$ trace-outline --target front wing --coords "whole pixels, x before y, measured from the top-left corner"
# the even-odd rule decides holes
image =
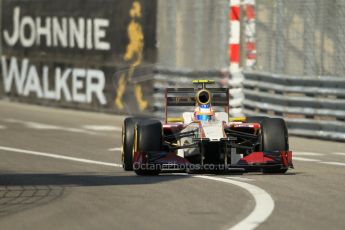
[[[135,152],[133,165],[134,169],[158,169],[163,171],[166,170],[184,170],[188,169],[213,170],[240,170],[247,171],[268,168],[279,168],[284,169],[293,168],[292,159],[292,151],[281,151],[277,152],[254,152],[242,158],[237,162],[233,164],[212,165],[210,164],[200,165],[192,164],[186,159],[179,156],[175,153],[171,153],[161,152],[159,153],[155,152],[156,159],[150,159],[150,152]]]

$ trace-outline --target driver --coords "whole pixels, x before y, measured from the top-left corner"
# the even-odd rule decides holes
[[[214,116],[214,111],[211,105],[209,104],[199,104],[201,105],[197,105],[194,111],[194,120],[201,121],[209,121],[213,120]]]

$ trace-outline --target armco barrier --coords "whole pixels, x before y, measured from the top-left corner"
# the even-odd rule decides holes
[[[290,134],[336,140],[345,140],[345,79],[341,77],[321,76],[323,77],[290,76],[261,72],[248,72],[244,72],[245,79],[243,84],[245,97],[243,104],[245,115],[256,115],[284,117],[287,123]]]
[[[37,0],[1,0],[1,58],[0,97],[6,97],[23,102],[65,107],[122,113],[149,113],[152,108],[152,83],[147,76],[152,76],[153,65],[156,61],[156,30],[157,0],[61,0],[57,1]]]

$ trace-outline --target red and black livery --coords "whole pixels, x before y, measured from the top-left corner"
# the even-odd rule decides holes
[[[195,80],[195,88],[167,88],[165,96],[166,105],[164,122],[154,118],[129,117],[124,120],[122,135],[122,154],[123,168],[128,171],[134,170],[139,175],[157,175],[161,172],[176,170],[191,172],[229,171],[234,170],[243,172],[254,171],[261,171],[265,173],[285,173],[289,168],[293,168],[292,161],[292,153],[289,149],[287,126],[282,118],[272,118],[259,116],[242,118],[229,118],[229,90],[225,88],[209,88],[205,86],[214,82],[207,80]],[[212,108],[212,117],[208,120],[197,120],[194,112],[184,112],[181,117],[173,118],[168,116],[170,106],[189,106],[193,108],[203,104],[211,105],[206,108]],[[217,109],[222,112],[213,112]]]

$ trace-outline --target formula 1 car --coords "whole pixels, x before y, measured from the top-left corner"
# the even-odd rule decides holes
[[[293,168],[292,159],[292,153],[289,149],[287,128],[284,119],[263,117],[229,118],[229,88],[217,88],[205,87],[215,82],[208,80],[194,80],[195,88],[167,88],[165,95],[165,122],[153,118],[129,117],[124,120],[122,132],[122,161],[124,170],[129,171],[134,170],[137,175],[157,175],[161,172],[175,170],[180,170],[190,172],[229,171],[233,170],[242,172],[255,171],[261,171],[265,173],[285,173],[289,168]],[[168,110],[174,106],[189,106],[195,109],[191,112],[184,112],[181,117],[168,117]],[[223,106],[224,111],[215,111]]]

